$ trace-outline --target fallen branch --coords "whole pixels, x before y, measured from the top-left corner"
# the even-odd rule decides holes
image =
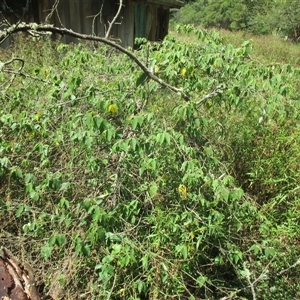
[[[190,100],[189,96],[185,93],[184,93],[183,89],[177,88],[167,83],[158,77],[149,69],[130,51],[126,49],[120,45],[106,38],[90,35],[83,34],[75,32],[70,29],[54,27],[55,26],[45,24],[27,23],[21,23],[17,26],[13,25],[0,32],[0,43],[9,36],[19,32],[28,32],[32,31],[37,33],[41,32],[45,32],[54,33],[62,35],[67,35],[71,37],[78,38],[84,40],[94,41],[103,43],[112,47],[127,55],[131,60],[135,62],[148,77],[162,86],[163,86],[176,93],[181,95],[186,101]]]
[[[0,73],[2,72],[7,73],[12,75],[10,79],[5,83],[0,85],[0,93],[5,94],[5,93],[10,87],[14,81],[16,77],[17,76],[21,76],[44,82],[45,83],[49,83],[49,81],[40,78],[23,72],[23,70],[25,63],[23,59],[21,58],[13,58],[5,62],[0,62]],[[14,62],[18,62],[20,63],[20,67],[16,70],[14,70],[8,67]],[[3,87],[6,85],[6,88]]]
[[[4,71],[8,71],[7,70],[3,69],[7,66],[11,64],[15,61],[19,61],[21,64],[20,68],[19,68],[18,72],[21,72],[24,66],[24,60],[20,58],[13,58],[5,62],[1,62],[0,60],[0,72],[4,70]]]

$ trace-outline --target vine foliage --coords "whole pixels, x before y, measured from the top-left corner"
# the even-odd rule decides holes
[[[251,42],[246,41],[237,48],[224,43],[215,31],[198,30],[191,26],[176,27],[182,35],[195,38],[196,42],[181,42],[170,35],[156,48],[142,41],[139,51],[134,52],[96,37],[85,39],[98,40],[106,44],[96,49],[89,43],[82,40],[78,45],[62,45],[44,37],[33,43],[30,38],[19,37],[12,51],[23,59],[10,59],[10,52],[2,52],[1,84],[0,133],[0,190],[2,241],[17,253],[32,258],[31,265],[35,268],[39,291],[56,299],[171,299],[288,299],[300,293],[297,273],[299,246],[297,242],[299,228],[297,224],[298,192],[298,105],[296,95],[299,71],[289,65],[262,65],[251,58]],[[1,35],[27,30],[57,32],[58,28],[23,24]],[[84,39],[82,35],[66,31],[62,32]],[[182,95],[188,95],[188,101],[183,101]]]

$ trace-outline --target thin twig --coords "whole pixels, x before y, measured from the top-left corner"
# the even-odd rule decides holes
[[[46,25],[47,24],[55,11],[57,11],[58,3],[59,5],[59,0],[55,0],[55,2],[52,7],[50,13],[46,16],[45,21]]]
[[[96,36],[95,29],[95,23],[98,16],[100,17],[100,22],[101,24],[102,14],[102,13],[104,2],[103,2],[99,11],[96,15],[88,16],[87,18],[93,17],[92,26],[92,35]]]
[[[251,288],[252,295],[252,299],[255,300],[256,300],[256,298],[255,285],[260,281],[261,281],[266,278],[267,274],[269,270],[268,270],[270,265],[275,258],[274,256],[265,267],[258,278],[257,278],[252,282],[251,283],[250,272],[246,267],[246,265],[245,263],[243,264],[245,272],[245,276],[249,284],[250,290]]]
[[[123,0],[120,0],[119,3],[119,7],[117,12],[112,21],[113,22],[109,22],[109,27],[105,35],[105,38],[109,38],[111,29],[112,29],[112,27],[116,21],[121,11],[123,3]]]
[[[108,300],[111,299],[111,296],[115,286],[116,282],[117,275],[115,272],[114,277],[113,284],[111,289],[107,298]]]
[[[23,72],[22,71],[24,67],[25,63],[23,59],[19,58],[13,58],[9,60],[3,63],[4,62],[0,62],[0,72],[10,73],[10,74],[23,76],[29,78],[36,80],[41,81],[45,83],[49,83],[49,81],[31,75]],[[9,69],[6,69],[5,66],[7,66],[14,62],[14,61],[18,61],[21,62],[21,65],[17,71]]]
[[[14,61],[18,61],[21,62],[21,65],[18,71],[19,72],[21,72],[24,66],[24,64],[25,64],[23,59],[19,58],[13,58],[3,63],[0,62],[0,72],[4,70],[4,67],[14,62]]]
[[[245,276],[248,282],[250,289],[251,289],[252,297],[253,300],[256,300],[256,294],[254,286],[254,282],[251,282],[250,273],[250,272],[246,267],[245,262],[244,264]]]
[[[4,62],[0,62],[0,72],[4,72],[11,73],[13,74],[10,80],[9,79],[9,83],[5,90],[2,90],[1,93],[5,94],[6,90],[8,90],[14,81],[17,75],[20,75],[23,69],[24,65],[24,60],[20,58],[13,58],[9,60],[3,63]],[[15,61],[17,61],[21,62],[21,65],[17,71],[9,70],[5,69],[5,67],[9,65]]]
[[[300,257],[294,264],[287,268],[283,270],[276,274],[279,276],[280,276],[288,271],[293,268],[300,264]]]
[[[215,90],[209,94],[205,95],[202,99],[195,103],[198,104],[196,105],[202,104],[209,99],[214,97],[223,93],[223,90],[221,89],[217,89]]]

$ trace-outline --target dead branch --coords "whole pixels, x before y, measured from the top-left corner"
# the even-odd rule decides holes
[[[3,93],[3,92],[5,93],[7,89],[11,86],[14,81],[16,77],[16,75],[20,75],[22,72],[24,65],[24,60],[20,58],[13,58],[5,62],[1,62],[0,60],[0,73],[2,72],[11,73],[12,75],[9,81],[8,82],[6,89],[3,88],[1,92]],[[8,66],[14,62],[15,61],[17,61],[21,63],[21,64],[18,70],[16,71],[12,70],[6,67]],[[1,87],[5,85],[3,84],[2,84]],[[5,37],[4,41],[6,39]]]
[[[15,61],[19,61],[21,64],[20,68],[19,68],[18,72],[21,72],[24,66],[24,60],[20,58],[13,58],[9,60],[3,63],[4,62],[0,62],[0,72],[3,71],[5,71],[4,68],[9,65]]]
[[[296,262],[287,268],[277,273],[278,276],[281,276],[282,275],[291,269],[294,268],[300,264],[300,257]]]
[[[105,35],[105,38],[109,38],[111,29],[112,29],[112,27],[116,21],[121,11],[123,3],[123,0],[120,0],[119,3],[119,7],[117,12],[112,21],[113,22],[109,22],[109,27]]]
[[[200,100],[197,102],[196,103],[197,105],[202,104],[208,100],[223,93],[224,90],[221,88],[216,88],[214,91],[206,95]]]
[[[86,18],[91,18],[91,17],[93,18],[92,25],[92,35],[95,36],[96,36],[95,29],[95,23],[98,16],[100,19],[100,24],[102,21],[101,22],[102,16],[102,12],[104,3],[103,2],[99,11],[96,15],[89,16]]]
[[[49,21],[54,13],[55,12],[57,12],[57,8],[59,3],[59,0],[55,0],[55,2],[52,8],[51,9],[51,10],[47,16],[46,15],[45,22],[46,24],[50,22]]]
[[[140,68],[148,77],[162,86],[165,87],[174,92],[181,95],[186,101],[190,100],[189,96],[182,90],[184,89],[177,88],[169,84],[158,77],[149,69],[130,51],[126,49],[120,45],[106,38],[83,34],[75,32],[70,29],[54,27],[55,26],[45,24],[27,23],[21,23],[17,26],[13,25],[0,32],[0,45],[6,37],[15,34],[19,32],[25,32],[32,31],[37,33],[44,32],[57,33],[61,35],[67,35],[79,39],[99,42],[110,46],[118,50],[128,56],[131,60],[137,64]]]
[[[19,300],[25,299],[34,300],[41,300],[35,285],[34,272],[31,267],[28,263],[22,263],[15,257],[12,254],[7,248],[1,246],[0,251],[0,270],[2,281],[0,284],[0,289],[2,292],[1,296],[4,298]]]

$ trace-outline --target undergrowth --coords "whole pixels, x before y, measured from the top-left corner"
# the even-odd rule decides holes
[[[1,70],[0,175],[1,231],[2,243],[22,259],[29,261],[35,270],[40,293],[59,299],[294,299],[300,296],[300,285],[297,271],[299,260],[298,192],[299,188],[298,87],[299,69],[287,64],[266,65],[252,58],[252,42],[247,41],[238,46],[227,45],[216,31],[196,30],[190,26],[176,28],[182,36],[190,36],[183,41],[169,35],[157,48],[144,43],[135,54],[152,68],[159,77],[189,93],[191,100],[187,102],[147,78],[130,59],[108,47],[87,44],[65,45],[45,40],[34,42],[20,38],[12,48],[1,53],[2,62],[18,56],[26,62],[21,76],[9,71],[19,69],[19,61]],[[192,37],[197,43],[187,42]]]
[[[300,65],[299,50],[300,52],[300,45],[287,40],[282,39],[278,36],[272,35],[257,35],[244,31],[232,31],[218,28],[220,29],[208,29],[210,30],[217,31],[223,39],[224,43],[231,44],[235,47],[239,47],[245,40],[250,40],[252,48],[251,54],[253,58],[262,63],[269,64],[289,64],[295,67],[299,67]],[[189,43],[193,42],[197,43],[198,41],[195,36],[185,35],[178,34],[175,29],[175,25],[172,26],[173,29],[172,34],[178,39]]]

